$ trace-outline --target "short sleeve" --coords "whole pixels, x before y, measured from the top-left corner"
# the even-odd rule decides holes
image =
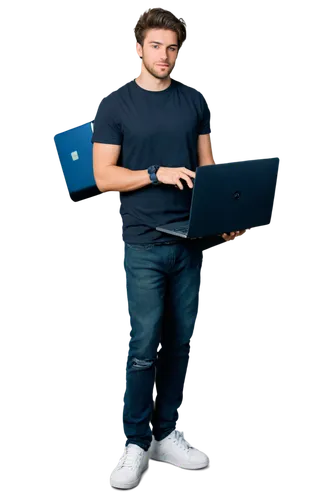
[[[100,143],[121,145],[123,137],[121,125],[118,118],[118,110],[116,105],[116,101],[112,95],[111,95],[106,98],[103,98],[98,108],[93,125],[93,134],[91,140],[92,143],[96,142]]]
[[[210,124],[210,111],[208,107],[207,103],[205,99],[201,93],[199,93],[201,98],[200,100],[201,104],[201,116],[199,124],[199,129],[198,133],[199,135],[203,134],[207,134],[211,133]]]

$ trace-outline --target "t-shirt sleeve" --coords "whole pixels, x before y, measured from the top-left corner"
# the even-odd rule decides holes
[[[116,100],[111,96],[106,97],[108,98],[103,98],[98,108],[93,125],[93,134],[91,140],[92,143],[96,142],[100,143],[121,145],[123,137],[121,125],[119,120],[118,111],[116,104]]]
[[[201,116],[199,124],[199,129],[198,133],[199,135],[203,134],[207,134],[211,133],[210,122],[210,111],[209,109],[206,101],[202,94],[200,92],[201,112]]]

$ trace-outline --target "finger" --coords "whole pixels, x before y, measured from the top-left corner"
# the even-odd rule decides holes
[[[193,188],[193,184],[190,178],[185,174],[180,174],[180,178],[184,179],[187,183],[190,188]]]
[[[194,178],[195,178],[196,174],[196,172],[192,172],[194,171],[187,169],[185,166],[182,170],[184,173]]]
[[[193,183],[190,177],[185,174],[185,177],[183,177],[186,181],[189,187],[189,188],[193,188]]]
[[[177,186],[182,190],[183,190],[183,186],[180,180],[177,181]]]

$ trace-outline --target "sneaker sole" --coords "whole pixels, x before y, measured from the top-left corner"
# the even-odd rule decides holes
[[[189,469],[186,467],[180,467],[180,465],[171,464],[170,462],[165,462],[162,460],[155,460],[151,459],[151,463],[154,464],[154,463],[159,464],[167,464],[176,469],[181,469],[190,472],[198,471],[198,472],[202,471],[207,470],[210,468],[211,464],[206,465],[203,467],[196,467],[193,469]]]
[[[122,491],[133,491],[140,487],[145,477],[148,472],[148,468],[142,473],[141,477],[137,483],[133,486],[126,486],[128,487],[122,486],[113,486],[110,482],[110,485],[113,490]]]
[[[150,459],[167,463],[177,466],[181,468],[193,470],[198,469],[204,468],[208,466],[209,464],[209,462],[204,462],[200,464],[183,464],[172,462],[172,461],[160,458],[156,458],[152,456],[150,456]]]
[[[137,486],[139,483],[141,479],[142,475],[148,468],[148,463],[147,466],[143,469],[139,478],[134,481],[126,483],[122,482],[118,482],[110,478],[110,482],[111,486],[120,489],[129,489]]]

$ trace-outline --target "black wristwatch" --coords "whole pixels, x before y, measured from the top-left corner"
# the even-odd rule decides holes
[[[162,183],[158,180],[156,175],[158,170],[161,167],[158,165],[152,165],[148,168],[148,171],[152,184],[155,185]]]

